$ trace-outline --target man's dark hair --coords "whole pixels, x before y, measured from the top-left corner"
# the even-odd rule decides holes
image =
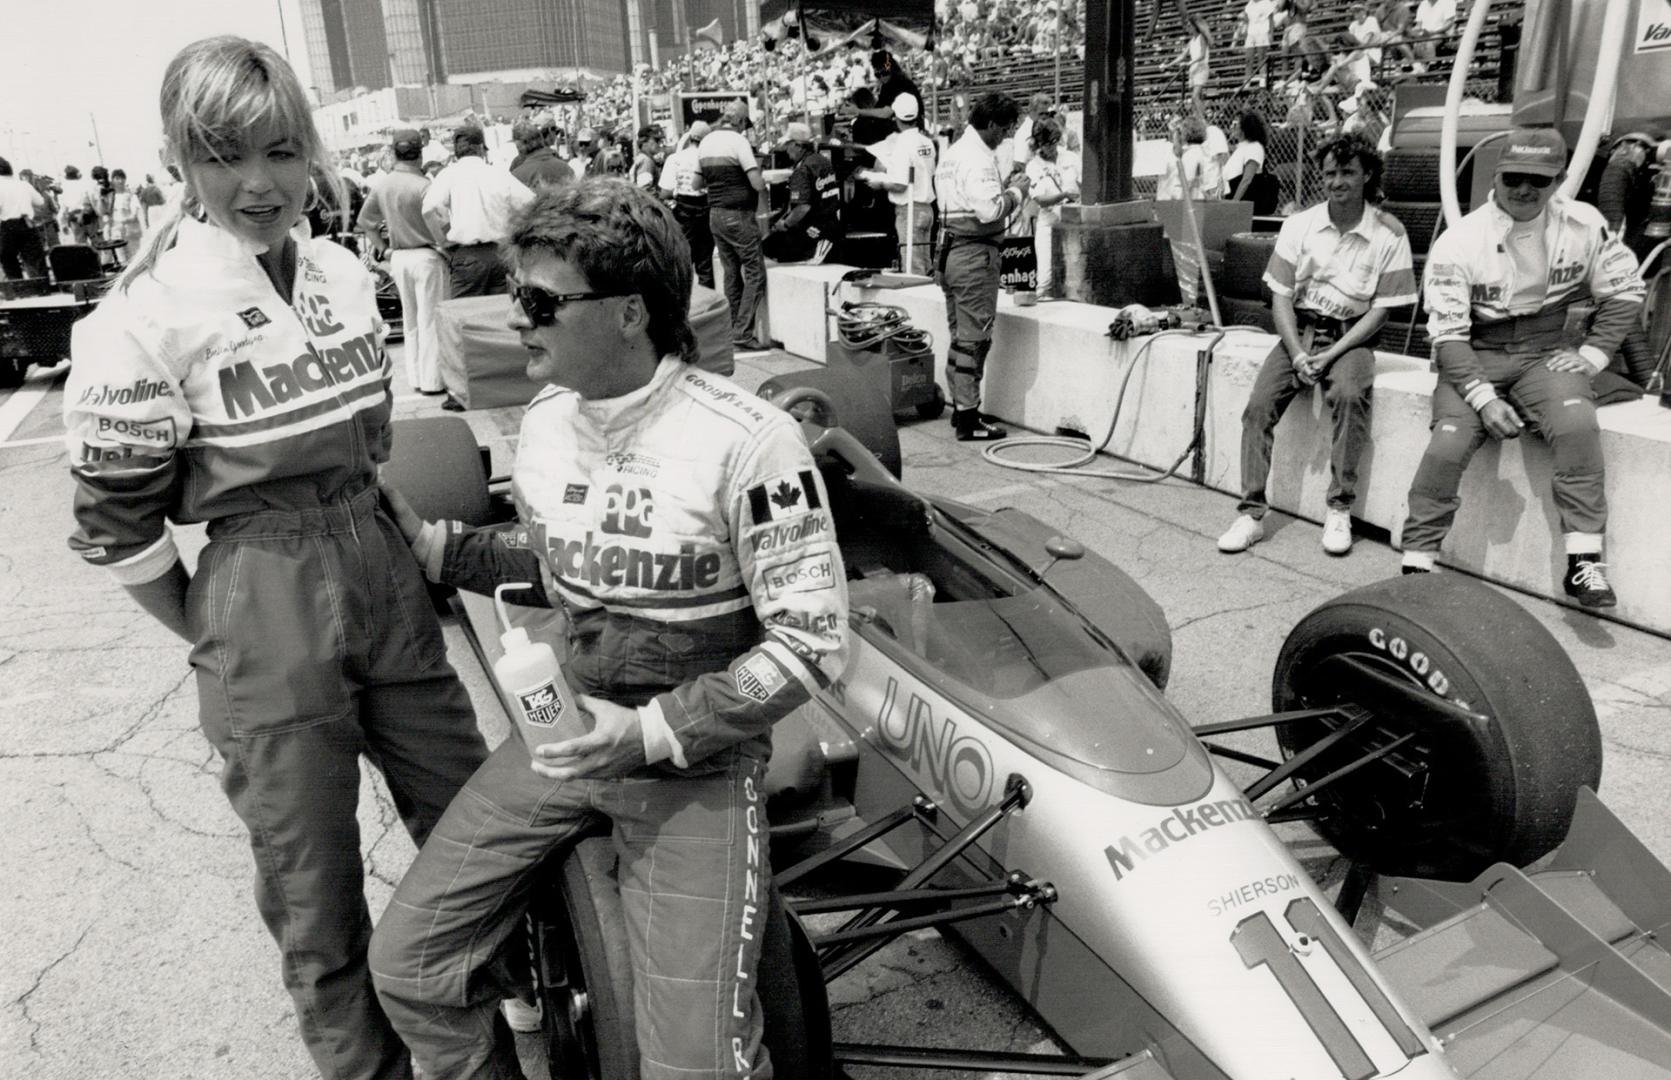
[[[1383,197],[1381,186],[1384,165],[1381,157],[1372,144],[1359,134],[1351,133],[1337,136],[1321,145],[1314,153],[1313,160],[1318,169],[1323,169],[1326,159],[1331,157],[1339,164],[1344,164],[1354,158],[1359,162],[1365,174],[1365,199],[1369,202],[1380,202]]]
[[[421,161],[423,148],[418,143],[402,142],[394,145],[392,149],[394,159],[403,162]]]
[[[897,63],[891,53],[885,50],[879,50],[872,53],[870,63],[873,73],[879,77],[898,73]]]
[[[555,189],[542,190],[527,207],[512,218],[510,236],[501,249],[507,265],[516,270],[527,256],[542,252],[572,263],[594,291],[617,294],[638,294],[643,301],[649,317],[648,335],[659,355],[676,354],[687,363],[698,359],[698,346],[688,318],[694,272],[688,242],[670,210],[658,200],[618,177],[589,177]]]
[[[1244,139],[1264,145],[1268,144],[1268,130],[1263,118],[1258,112],[1251,110],[1244,110],[1239,114],[1238,123]]]
[[[0,176],[9,176],[13,175],[13,169],[9,161],[3,157],[0,157]]]
[[[79,169],[72,165],[67,165],[64,170],[64,179],[71,180],[79,179],[81,175]]]
[[[993,92],[984,95],[976,102],[969,115],[969,125],[977,130],[982,130],[995,124],[1006,128],[1017,123],[1020,115],[1018,103],[1008,94],[1000,92]]]
[[[649,139],[654,139],[666,142],[665,132],[659,123],[649,123],[642,126],[637,133],[637,140],[640,144]]]
[[[112,170],[110,175],[112,180],[119,178],[126,180],[127,176],[125,170],[119,168]]]
[[[455,156],[465,152],[473,153],[478,152],[485,152],[486,146],[485,134],[480,126],[466,125],[455,130],[453,138]]]

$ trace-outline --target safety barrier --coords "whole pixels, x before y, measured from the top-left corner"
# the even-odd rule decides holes
[[[1011,423],[1049,433],[1064,427],[1100,439],[1114,410],[1119,384],[1143,339],[1116,343],[1106,335],[1114,309],[1063,301],[1020,308],[1001,296],[983,408]],[[1559,600],[1564,557],[1550,496],[1550,456],[1542,440],[1524,438],[1483,448],[1467,471],[1462,489],[1463,505],[1440,561],[1506,585]],[[1665,554],[1667,516],[1659,493],[1671,468],[1671,412],[1646,399],[1599,410],[1607,468],[1609,574],[1621,598],[1614,617],[1651,632],[1671,636],[1671,561]],[[1361,462],[1358,519],[1387,531],[1398,545],[1410,481],[1428,439],[1433,378],[1425,361],[1379,353],[1370,446]],[[1197,354],[1209,338],[1158,340],[1131,381],[1110,452],[1152,467],[1167,468],[1189,442],[1194,422]],[[1203,483],[1225,493],[1238,494],[1241,418],[1256,372],[1276,340],[1268,334],[1242,331],[1227,335],[1212,352],[1204,424]],[[1297,402],[1279,426],[1268,498],[1279,511],[1321,522],[1328,480],[1328,417],[1320,398]],[[812,313],[822,310],[846,266],[769,266],[768,317],[777,339],[796,355],[822,362],[827,329]],[[937,374],[944,385],[946,313],[940,289],[929,285],[884,291],[846,286],[843,297],[904,306],[915,325],[933,332]]]

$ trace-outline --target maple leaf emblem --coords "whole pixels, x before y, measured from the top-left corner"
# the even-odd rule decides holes
[[[800,489],[783,480],[771,495],[771,501],[779,507],[787,510],[799,503],[801,496]]]

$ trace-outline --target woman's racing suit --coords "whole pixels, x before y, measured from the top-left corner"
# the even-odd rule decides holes
[[[223,760],[222,786],[251,833],[258,908],[281,949],[283,972],[307,1046],[324,1078],[410,1077],[408,1056],[381,1011],[364,964],[371,926],[363,892],[357,811],[361,752],[382,770],[409,833],[419,845],[486,754],[468,698],[450,666],[418,567],[393,523],[378,509],[377,466],[388,457],[391,395],[371,277],[352,255],[332,243],[298,238],[295,287],[288,302],[275,291],[248,244],[216,226],[187,219],[153,271],[107,299],[74,329],[65,415],[76,486],[72,548],[128,586],[167,575],[179,559],[168,523],[207,523],[210,543],[199,556],[186,599],[202,725]]]

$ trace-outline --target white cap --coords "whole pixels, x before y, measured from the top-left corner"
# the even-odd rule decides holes
[[[916,96],[909,93],[902,93],[894,99],[891,108],[896,119],[907,122],[915,121],[920,113],[920,104]]]

